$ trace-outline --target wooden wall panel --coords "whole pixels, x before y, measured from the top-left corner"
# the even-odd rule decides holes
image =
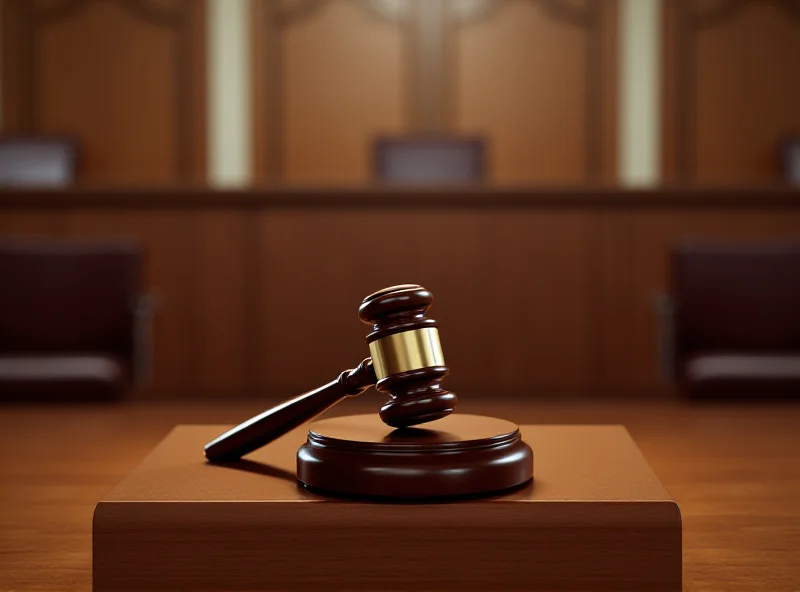
[[[87,211],[69,212],[66,219],[66,235],[71,238],[105,239],[117,237],[137,238],[146,254],[145,288],[157,299],[157,308],[153,321],[153,383],[149,393],[191,394],[192,390],[200,386],[200,340],[206,339],[208,326],[213,328],[215,321],[201,317],[198,296],[198,271],[203,263],[198,259],[196,214],[182,210],[144,210],[92,209]]]
[[[196,288],[192,296],[197,308],[199,331],[195,352],[195,361],[198,386],[207,391],[226,393],[247,391],[251,386],[248,380],[249,334],[253,327],[253,321],[248,313],[250,300],[251,283],[255,275],[249,265],[247,227],[244,213],[226,208],[214,208],[197,211],[197,250],[194,264],[196,272]]]
[[[523,210],[498,213],[390,210],[384,212],[316,211],[269,212],[263,219],[264,274],[267,279],[261,340],[264,344],[262,385],[283,390],[296,386],[298,377],[316,382],[330,380],[340,367],[352,367],[369,354],[363,340],[369,329],[357,320],[357,307],[364,296],[389,284],[420,283],[433,291],[437,299],[430,315],[439,321],[446,360],[459,371],[448,380],[448,385],[487,392],[519,389],[521,383],[533,388],[564,390],[586,388],[591,382],[590,367],[589,268],[588,217],[580,213],[535,213]],[[318,357],[325,363],[309,364],[308,356]]]
[[[781,177],[778,143],[784,135],[800,131],[800,76],[800,16],[795,3],[785,1],[765,2],[757,0],[719,0],[715,1],[682,0],[665,3],[665,47],[667,71],[665,124],[665,172],[667,179],[705,184],[747,184],[780,182]]]
[[[482,291],[473,303],[478,311],[485,306],[480,314],[485,329],[478,346],[474,341],[469,347],[481,347],[490,363],[482,372],[482,386],[496,386],[500,392],[519,390],[520,385],[553,392],[585,389],[592,382],[590,352],[592,325],[589,306],[592,292],[590,282],[591,254],[589,241],[590,219],[586,212],[538,212],[510,210],[488,216],[487,234],[491,239],[488,252],[490,260],[486,275],[480,276]],[[460,343],[470,343],[469,331],[464,331]],[[462,320],[466,312],[461,311]]]
[[[402,210],[381,214],[323,209],[311,212],[296,210],[269,212],[263,215],[263,271],[266,285],[261,339],[264,345],[262,384],[271,384],[278,388],[288,388],[297,384],[297,377],[302,376],[318,381],[330,381],[341,369],[354,366],[369,354],[364,339],[370,328],[359,321],[357,314],[358,305],[365,296],[388,285],[427,282],[431,290],[441,287],[459,288],[438,277],[438,271],[452,278],[448,266],[459,249],[464,248],[471,254],[475,247],[464,242],[465,234],[475,227],[475,218],[457,213],[432,212],[424,218]],[[446,314],[444,307],[435,305],[437,313]],[[440,232],[446,216],[448,232]],[[447,296],[435,292],[438,302]],[[319,359],[320,363],[309,364],[309,358]]]
[[[253,0],[254,149],[257,180],[281,179],[299,182],[362,182],[371,179],[370,161],[373,137],[382,133],[445,135],[464,134],[485,136],[489,146],[489,177],[501,183],[583,183],[610,182],[616,179],[617,91],[617,0],[408,0],[276,2]]]
[[[3,0],[4,61],[3,80],[4,126],[10,132],[29,134],[63,133],[75,137],[81,144],[79,181],[91,183],[163,183],[204,179],[205,139],[205,3],[191,0],[148,1],[128,0],[113,2],[82,0],[70,2]]]
[[[368,3],[345,0],[324,0],[316,2],[275,2],[271,0],[253,0],[254,68],[254,158],[256,179],[319,183],[363,182],[371,177],[371,144],[376,134],[400,132],[407,126],[408,48],[404,26],[385,18]]]
[[[657,296],[669,290],[668,255],[671,248],[685,240],[718,240],[735,242],[766,241],[787,238],[800,239],[800,213],[792,209],[765,211],[732,211],[719,208],[704,208],[692,211],[678,209],[650,212],[628,212],[616,215],[610,227],[614,231],[610,243],[614,267],[604,270],[607,278],[605,301],[611,305],[601,318],[603,327],[597,336],[604,374],[602,380],[609,390],[649,390],[660,383],[658,363],[658,326],[654,306]]]
[[[337,0],[329,3],[315,15],[286,29],[284,35],[284,147],[285,161],[284,176],[287,181],[328,182],[359,182],[370,178],[372,140],[379,133],[400,131],[404,126],[405,68],[402,28],[380,20],[350,0]]]
[[[146,288],[158,297],[154,339],[154,383],[143,397],[290,396],[329,381],[368,355],[364,338],[369,329],[357,319],[357,308],[364,295],[396,283],[422,283],[437,295],[431,314],[439,322],[446,359],[453,372],[446,385],[466,396],[535,396],[541,394],[651,394],[662,389],[658,372],[657,325],[653,299],[668,287],[668,250],[683,239],[699,238],[741,241],[800,238],[800,211],[796,205],[759,190],[746,195],[747,204],[699,193],[662,199],[656,193],[614,202],[614,195],[561,195],[533,204],[525,194],[487,193],[488,204],[447,194],[432,204],[412,196],[365,192],[361,204],[341,193],[288,192],[262,204],[247,194],[175,196],[169,192],[103,205],[99,195],[50,194],[20,198],[18,207],[0,205],[0,235],[80,238],[137,237],[147,253]]]
[[[0,212],[0,237],[51,237],[56,238],[62,236],[65,228],[63,212],[58,211],[49,211],[45,212],[35,209],[22,209],[18,210]]]
[[[616,2],[603,0],[580,3],[503,2],[480,18],[459,26],[455,32],[454,59],[456,63],[454,96],[455,128],[459,131],[484,135],[489,143],[490,170],[494,181],[502,183],[575,183],[615,179]]]

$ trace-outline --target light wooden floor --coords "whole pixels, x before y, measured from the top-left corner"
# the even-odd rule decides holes
[[[684,579],[686,591],[800,591],[800,405],[688,405],[669,402],[543,403],[496,402],[488,405],[463,399],[458,411],[477,412],[504,417],[520,423],[625,423],[655,471],[681,506],[684,523]],[[0,590],[83,590],[91,588],[91,524],[94,505],[177,423],[236,423],[268,405],[249,402],[186,404],[131,403],[120,405],[65,407],[0,407]],[[346,401],[334,411],[339,414],[375,411],[381,402],[362,399]]]

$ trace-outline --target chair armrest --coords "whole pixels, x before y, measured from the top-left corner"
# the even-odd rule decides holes
[[[136,385],[147,385],[152,377],[152,321],[156,307],[157,297],[151,294],[142,294],[135,301],[133,307],[133,378]]]
[[[658,363],[660,378],[666,383],[674,382],[676,374],[676,346],[675,323],[675,303],[673,297],[666,293],[659,293],[654,300],[654,309],[657,319]]]

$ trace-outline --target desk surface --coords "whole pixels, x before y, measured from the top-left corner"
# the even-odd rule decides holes
[[[686,590],[745,590],[797,591],[800,584],[800,405],[687,405],[668,402],[555,402],[472,404],[462,402],[459,411],[496,415],[522,423],[625,424],[662,482],[681,506],[684,525],[684,581]],[[65,407],[4,407],[0,413],[0,571],[0,590],[85,590],[91,587],[91,526],[93,509],[176,423],[234,423],[262,409],[263,405],[248,403],[159,403]],[[346,401],[331,413],[344,414],[372,411],[369,400]]]

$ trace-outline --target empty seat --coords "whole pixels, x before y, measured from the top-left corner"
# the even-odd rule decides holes
[[[471,183],[483,181],[485,177],[485,151],[484,142],[479,138],[461,137],[407,136],[405,137],[384,137],[376,139],[374,158],[376,180],[381,182],[437,184],[444,183]]]
[[[696,243],[680,245],[672,254],[673,307],[664,334],[673,336],[675,375],[685,392],[695,397],[726,396],[762,397],[800,395],[800,242],[737,245]]]
[[[147,311],[141,289],[141,253],[137,244],[125,242],[105,243],[72,243],[56,241],[9,240],[0,243],[0,398],[19,400],[42,399],[115,399],[130,389],[134,378],[145,376],[147,362]]]

